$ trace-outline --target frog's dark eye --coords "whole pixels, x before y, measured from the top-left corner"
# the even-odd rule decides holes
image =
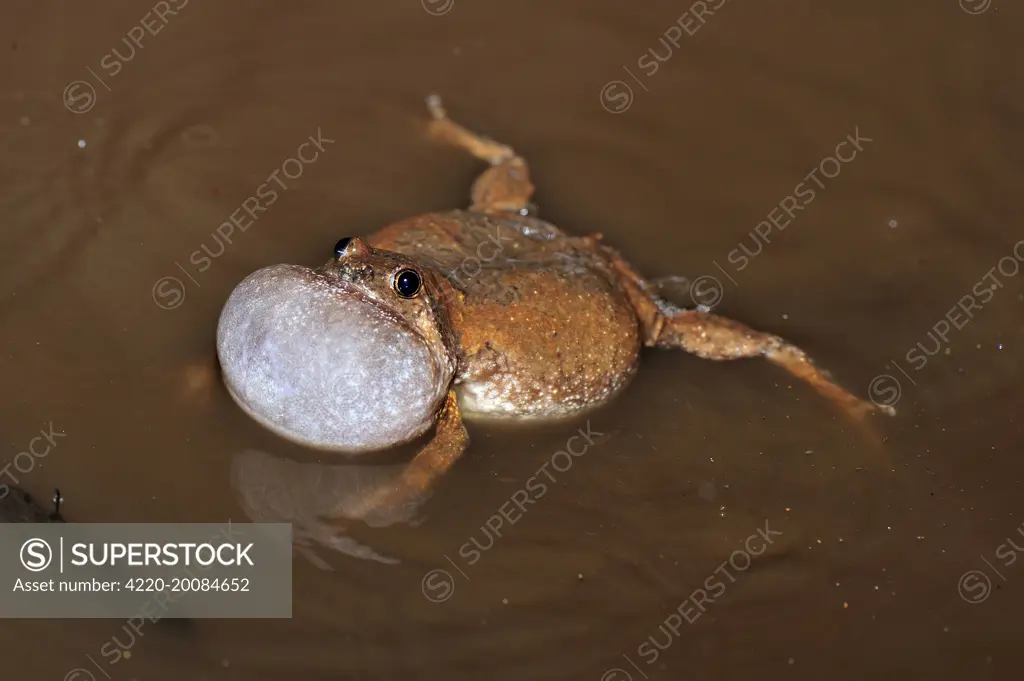
[[[405,269],[398,272],[393,279],[393,288],[399,295],[405,298],[413,298],[418,294],[421,288],[421,280],[420,276],[415,270],[409,269]]]
[[[339,240],[335,246],[334,252],[334,256],[336,259],[340,259],[344,253],[346,249],[352,240],[351,238],[346,237]]]

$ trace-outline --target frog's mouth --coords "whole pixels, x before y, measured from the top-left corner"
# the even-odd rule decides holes
[[[342,282],[333,282],[305,266],[277,265],[254,272],[236,287],[223,308],[217,330],[217,350],[225,383],[234,400],[255,420],[284,437],[317,448],[354,452],[382,449],[415,438],[429,428],[446,388],[440,367],[423,336],[394,312]]]

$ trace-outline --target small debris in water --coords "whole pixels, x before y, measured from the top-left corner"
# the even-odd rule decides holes
[[[78,139],[77,145],[80,149],[84,149],[86,146],[86,142],[84,139],[80,139],[79,141]]]
[[[782,317],[783,320],[788,320],[788,314],[783,314]]]
[[[788,660],[788,664],[791,665],[792,665],[795,663],[795,659],[791,657]]]
[[[30,124],[30,120],[28,116],[22,116],[20,119],[20,124],[23,126],[27,126]]]
[[[844,602],[843,604],[843,608],[848,610],[849,606],[848,602]]]
[[[891,228],[895,228],[898,226],[898,222],[894,219],[890,219],[887,225]]]
[[[502,603],[506,605],[508,604],[508,600],[507,598],[503,598],[502,601]]]

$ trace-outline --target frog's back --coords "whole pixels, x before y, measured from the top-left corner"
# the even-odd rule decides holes
[[[637,317],[608,262],[591,239],[572,237],[550,224],[534,218],[514,215],[504,217],[461,211],[418,216],[389,226],[369,238],[372,246],[399,252],[443,273],[466,297],[453,313],[461,353],[458,380],[463,411],[481,415],[538,418],[562,418],[603,403],[629,382],[636,370],[641,339]]]

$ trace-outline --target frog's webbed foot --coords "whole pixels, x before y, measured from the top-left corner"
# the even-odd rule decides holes
[[[664,299],[664,302],[682,309],[689,307],[697,307],[701,305],[700,301],[696,300],[693,289],[694,283],[690,278],[679,275],[669,275],[649,280],[650,291],[659,298]]]
[[[529,200],[534,191],[526,161],[510,147],[472,132],[449,119],[438,94],[432,94],[427,99],[427,106],[432,116],[431,133],[464,149],[477,158],[491,164],[490,168],[480,175],[474,183],[471,193],[471,210],[495,214],[511,213],[528,214],[536,212]]]
[[[705,359],[722,360],[763,357],[805,382],[848,414],[858,420],[876,410],[892,415],[896,412],[892,407],[876,405],[853,395],[839,385],[825,372],[816,366],[806,353],[778,336],[754,330],[740,323],[700,309],[680,309],[665,305],[652,291],[650,286],[612,249],[606,247],[605,252],[612,262],[640,320],[646,346],[653,347],[682,349]]]
[[[380,516],[389,517],[396,513],[407,514],[426,496],[433,483],[452,466],[465,450],[469,441],[454,392],[450,390],[438,417],[435,435],[392,482],[383,484],[355,499],[345,501],[337,510],[344,517],[361,519],[372,525],[378,524],[377,520]]]

